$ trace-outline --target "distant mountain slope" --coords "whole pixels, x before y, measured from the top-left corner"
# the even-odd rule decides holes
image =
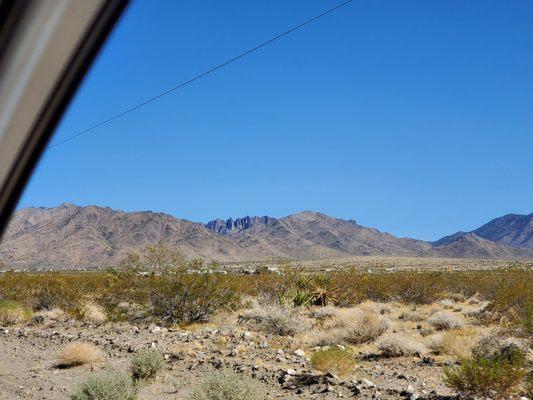
[[[492,220],[480,227],[468,233],[473,234],[480,238],[506,246],[524,248],[533,251],[533,213],[528,215],[510,214]],[[461,231],[442,238],[432,243],[435,246],[442,246],[455,241],[465,236],[467,233]]]
[[[178,248],[186,257],[203,257],[229,261],[244,255],[242,249],[227,238],[221,236],[199,224],[173,217],[162,213],[144,212],[124,212],[96,206],[80,207],[69,204],[64,204],[56,208],[26,208],[16,212],[0,245],[0,258],[12,265],[33,265],[65,267],[77,265],[112,265],[120,261],[128,252],[156,242],[161,241]]]
[[[485,239],[501,243],[510,246],[533,249],[533,213],[528,215],[510,214],[494,219],[472,232]]]
[[[102,267],[115,265],[130,252],[159,241],[177,249],[190,259],[198,257],[222,262],[271,260],[279,258],[292,259],[316,259],[371,255],[393,255],[441,257],[533,259],[533,251],[509,246],[482,238],[473,233],[458,233],[431,244],[423,241],[406,238],[398,238],[393,235],[359,225],[354,221],[333,218],[321,213],[306,211],[278,219],[266,216],[211,221],[204,225],[181,219],[165,214],[148,211],[138,212],[124,212],[96,206],[81,207],[70,204],[64,204],[54,208],[26,208],[16,212],[0,245],[0,260],[16,267],[65,268],[95,266]],[[519,243],[527,242],[525,234]]]
[[[242,247],[255,253],[268,250],[288,258],[297,258],[308,259],[346,257],[353,255],[416,255],[432,247],[425,242],[409,239],[397,238],[389,234],[373,229],[360,226],[353,221],[349,221],[333,218],[326,215],[310,211],[307,211],[276,219],[270,217],[252,218],[248,227],[233,230],[231,236]],[[221,223],[212,221],[205,226],[215,230]],[[223,226],[232,225],[235,220],[221,221]]]
[[[435,246],[429,254],[434,257],[455,258],[495,259],[529,259],[533,258],[533,252],[527,249],[518,248],[504,245],[500,243],[491,241],[480,237],[473,233],[459,232],[442,239],[434,243]]]

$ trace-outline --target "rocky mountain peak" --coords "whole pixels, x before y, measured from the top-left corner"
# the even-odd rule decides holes
[[[230,218],[226,220],[218,219],[208,222],[205,226],[209,229],[214,231],[221,235],[228,236],[250,229],[257,226],[270,226],[277,222],[276,218],[265,216],[260,217],[256,216],[246,216],[244,217],[234,219]]]

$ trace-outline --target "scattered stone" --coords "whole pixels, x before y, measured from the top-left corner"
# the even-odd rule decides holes
[[[294,369],[290,369],[290,368],[288,369],[284,372],[288,375],[296,375],[296,371]]]
[[[294,355],[298,356],[299,357],[305,357],[305,353],[302,349],[298,349],[294,351]]]
[[[374,388],[376,385],[371,381],[365,378],[361,378],[358,383],[364,388]]]

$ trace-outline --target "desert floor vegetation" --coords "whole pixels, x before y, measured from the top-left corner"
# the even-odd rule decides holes
[[[527,373],[527,358],[526,351],[519,345],[508,339],[503,339],[497,336],[488,336],[480,341],[473,349],[473,356],[461,360],[460,367],[445,367],[445,381],[454,388],[471,397],[480,396],[504,398],[518,391]]]
[[[104,373],[91,376],[70,396],[70,400],[135,400],[137,397],[137,391],[138,389],[133,381],[128,375],[119,373]]]
[[[163,369],[165,365],[164,355],[158,350],[154,348],[141,349],[132,359],[130,367],[132,377],[135,381],[153,379],[159,371]]]
[[[240,375],[230,370],[223,370],[207,374],[203,379],[198,386],[187,396],[187,400],[265,400],[267,397],[267,391],[265,387],[255,379]]]
[[[432,384],[445,395],[458,391],[473,396],[489,396],[489,392],[501,396],[526,395],[531,385],[531,353],[533,274],[531,270],[509,269],[505,270],[420,272],[411,271],[370,273],[352,270],[323,273],[300,271],[246,275],[169,271],[159,274],[112,270],[106,272],[33,274],[8,272],[0,275],[0,325],[4,338],[58,341],[55,357],[62,366],[91,365],[97,374],[70,391],[74,399],[98,399],[102,390],[126,393],[121,399],[143,398],[171,380],[174,368],[182,371],[177,380],[185,382],[173,398],[209,400],[218,393],[227,393],[228,399],[254,398],[270,391],[290,400],[290,393],[304,393],[316,386],[348,395],[363,390],[379,390],[362,379],[366,377],[386,386],[392,398],[416,383]],[[187,376],[195,376],[197,368],[206,376],[198,390],[193,390]],[[104,379],[98,370],[118,371],[113,361],[117,358],[123,360],[117,375]],[[71,368],[72,374],[88,374],[88,368]],[[396,377],[409,372],[420,374],[416,379]],[[328,375],[339,376],[344,385],[337,385]],[[234,383],[232,387],[225,387],[221,377]],[[58,357],[58,346],[65,347]],[[425,385],[416,390],[427,392]],[[483,393],[482,386],[491,387]]]
[[[0,300],[0,324],[8,326],[24,323],[30,318],[31,312],[28,307],[25,306],[18,302],[10,300]]]
[[[332,347],[330,348],[322,349],[313,353],[311,358],[311,362],[314,367],[320,371],[329,372],[344,377],[349,376],[354,369],[356,362],[355,356],[345,349],[336,347]]]

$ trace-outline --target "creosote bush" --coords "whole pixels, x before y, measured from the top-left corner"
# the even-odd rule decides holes
[[[91,376],[81,385],[77,391],[70,396],[70,400],[135,400],[137,397],[137,387],[131,378],[124,374],[109,372]]]
[[[502,347],[500,353],[482,354],[482,348],[474,348],[472,358],[462,360],[461,365],[457,367],[445,368],[445,381],[449,386],[470,396],[485,396],[495,398],[503,398],[515,392],[522,381],[526,374],[526,358],[524,352],[517,347],[509,346],[511,347]]]
[[[355,358],[348,351],[333,347],[329,349],[314,352],[311,357],[311,362],[313,367],[321,371],[333,373],[342,377],[349,376],[356,364]]]
[[[132,377],[136,381],[154,378],[158,372],[164,368],[165,362],[164,356],[158,349],[151,348],[141,350],[134,355],[131,361],[130,369]]]
[[[241,293],[223,276],[208,274],[201,275],[169,275],[154,278],[156,285],[149,289],[148,298],[150,305],[150,314],[168,324],[201,322],[207,320],[214,312],[225,308],[230,309],[239,305]]]
[[[31,314],[28,308],[15,301],[4,300],[0,300],[0,325],[8,326],[22,323],[26,322],[29,318]]]
[[[266,400],[266,390],[264,386],[254,379],[245,375],[238,374],[230,370],[221,370],[206,375],[195,390],[187,396],[186,400]]]

